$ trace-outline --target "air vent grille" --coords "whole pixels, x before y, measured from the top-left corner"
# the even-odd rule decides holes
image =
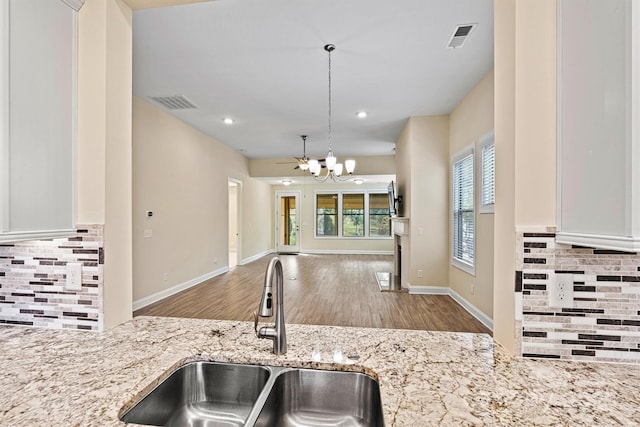
[[[476,25],[477,24],[464,24],[466,25],[461,25],[456,28],[447,46],[449,48],[455,48],[462,47],[468,37]]]
[[[187,109],[197,109],[198,107],[185,97],[182,95],[177,95],[173,96],[150,97],[148,98],[152,100],[168,109],[172,110]]]

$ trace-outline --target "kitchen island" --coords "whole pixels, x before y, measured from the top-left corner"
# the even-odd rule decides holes
[[[196,360],[347,370],[367,373],[379,380],[386,426],[552,426],[640,425],[640,366],[514,359],[487,335],[481,334],[300,325],[287,324],[288,352],[284,355],[273,355],[271,341],[256,338],[251,322],[221,321],[151,317],[137,317],[108,331],[100,333],[65,330],[58,331],[9,326],[0,327],[2,374],[0,380],[0,426],[121,426],[118,415],[159,379],[187,361]],[[334,350],[358,357],[354,364],[333,362]],[[313,351],[320,354],[320,360],[312,360]]]

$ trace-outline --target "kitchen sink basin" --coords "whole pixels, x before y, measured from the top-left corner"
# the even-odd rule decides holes
[[[143,398],[120,418],[124,422],[148,425],[165,426],[204,426],[208,427],[219,426],[244,426],[246,419],[254,406],[270,375],[270,369],[260,366],[205,362],[194,362],[182,366]]]
[[[362,373],[209,362],[191,362],[177,369],[121,416],[121,422],[159,426],[217,427],[250,426],[265,427],[342,426],[385,426],[378,382],[369,376]]]
[[[362,373],[300,369],[283,371],[277,376],[259,415],[255,423],[256,427],[276,426],[280,427],[295,426],[369,426],[373,427],[384,426],[379,386],[376,380]]]

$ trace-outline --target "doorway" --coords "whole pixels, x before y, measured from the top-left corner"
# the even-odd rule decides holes
[[[241,184],[240,182],[229,178],[228,183],[228,262],[228,266],[230,270],[238,264],[239,254],[239,227],[239,205]]]
[[[300,221],[299,223],[300,207],[299,203],[300,197],[300,191],[291,191],[289,192],[277,192],[276,195],[276,250],[280,253],[298,253],[300,250]]]

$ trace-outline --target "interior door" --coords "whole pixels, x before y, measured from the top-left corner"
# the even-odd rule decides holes
[[[279,253],[298,253],[300,250],[300,224],[299,220],[300,210],[300,193],[295,191],[293,192],[277,192],[276,215],[276,248]]]

